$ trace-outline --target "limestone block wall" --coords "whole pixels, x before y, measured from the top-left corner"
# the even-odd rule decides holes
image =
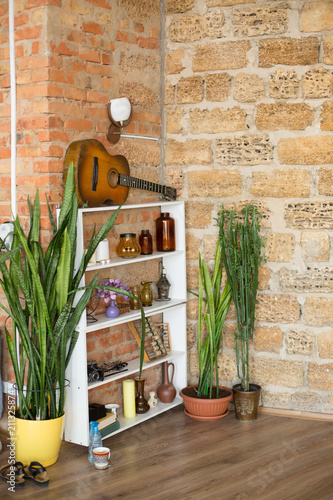
[[[332,292],[333,258],[332,246],[333,224],[333,2],[326,0],[313,1],[211,0],[166,0],[166,64],[165,109],[166,129],[165,176],[175,184],[186,203],[188,275],[188,288],[197,289],[197,257],[199,249],[207,259],[213,259],[218,230],[214,222],[222,203],[240,210],[246,201],[256,202],[263,214],[263,232],[266,238],[267,261],[261,271],[256,328],[251,350],[252,380],[263,387],[263,406],[328,413],[333,413],[333,303]],[[232,307],[225,326],[224,347],[220,362],[220,376],[228,386],[237,380],[232,338],[236,327],[234,311]],[[196,346],[197,302],[189,295],[188,328],[190,382],[197,378]]]

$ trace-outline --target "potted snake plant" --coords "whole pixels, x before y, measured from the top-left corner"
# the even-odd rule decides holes
[[[93,278],[89,286],[80,288],[80,282],[88,264],[98,245],[109,233],[117,217],[120,206],[104,224],[97,234],[93,233],[87,251],[76,271],[74,264],[76,253],[76,229],[78,210],[78,202],[75,190],[73,163],[71,164],[66,178],[63,200],[57,223],[57,225],[48,204],[49,219],[53,237],[44,252],[40,242],[41,221],[39,193],[37,189],[33,206],[28,199],[30,218],[29,234],[25,236],[19,217],[15,219],[11,245],[8,249],[5,241],[1,240],[0,270],[2,275],[0,283],[6,297],[7,305],[0,303],[0,307],[7,315],[4,329],[15,376],[18,407],[15,414],[16,452],[16,460],[27,464],[32,460],[41,462],[45,466],[50,465],[56,461],[60,447],[64,412],[66,384],[65,372],[75,346],[79,333],[77,329],[78,322],[86,307],[96,286],[98,275]],[[140,302],[143,338],[145,330],[144,312]],[[142,369],[144,346],[140,347],[140,375]],[[83,291],[75,306],[74,299],[76,291]],[[53,437],[54,451],[46,438]],[[125,289],[122,294],[137,298]],[[6,321],[11,319],[12,335]],[[48,430],[48,425],[54,426],[53,430]],[[113,290],[112,286],[103,288]]]
[[[197,353],[198,353],[199,375],[198,385],[188,386],[180,391],[180,395],[183,399],[187,415],[198,420],[217,420],[227,415],[229,403],[232,397],[232,392],[229,388],[219,386],[219,357],[222,341],[222,334],[223,326],[231,301],[231,294],[227,279],[224,284],[222,279],[223,271],[221,252],[221,246],[217,244],[213,271],[210,273],[208,266],[199,251],[199,290],[198,294],[188,291],[198,297]]]
[[[265,257],[263,250],[264,246],[264,240],[260,234],[260,227],[261,215],[257,207],[251,204],[246,204],[242,211],[242,217],[238,216],[235,209],[226,210],[223,205],[219,215],[219,239],[222,252],[223,263],[226,271],[236,312],[237,322],[237,330],[235,334],[235,348],[237,368],[237,375],[241,382],[233,387],[236,416],[239,420],[250,421],[257,419],[257,414],[261,389],[259,385],[250,383],[250,343],[254,332],[256,300],[259,280],[259,268]]]

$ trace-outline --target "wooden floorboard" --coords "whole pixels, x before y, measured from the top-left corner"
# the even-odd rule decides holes
[[[207,423],[195,421],[186,416],[180,406],[104,441],[111,450],[111,467],[105,471],[98,471],[87,461],[87,448],[63,442],[57,463],[47,469],[51,481],[46,489],[27,481],[22,489],[17,489],[15,494],[8,492],[6,482],[0,481],[0,499],[28,499],[61,500],[65,499],[100,500],[120,499],[137,500],[333,500],[333,423],[261,414],[255,423],[243,423],[236,420],[233,412],[221,420]],[[0,457],[0,466],[6,465],[8,453],[4,452]]]

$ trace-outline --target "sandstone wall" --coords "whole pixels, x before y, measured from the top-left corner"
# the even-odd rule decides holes
[[[165,104],[166,132],[166,178],[177,185],[187,209],[188,287],[194,290],[197,286],[197,251],[202,251],[205,257],[212,260],[217,234],[215,219],[222,203],[239,209],[247,200],[257,203],[264,215],[267,261],[261,272],[256,329],[251,351],[252,361],[252,381],[263,385],[263,406],[333,413],[333,341],[332,286],[333,264],[332,242],[333,218],[333,105],[333,2],[326,0],[313,1],[167,0],[166,37],[166,81]],[[228,318],[220,372],[224,383],[230,385],[237,380],[232,334],[236,326],[232,308]],[[190,381],[195,381],[197,375],[195,334],[197,309],[195,300],[190,298],[188,310],[189,322],[189,361]]]

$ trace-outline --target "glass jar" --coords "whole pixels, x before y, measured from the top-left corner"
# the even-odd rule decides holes
[[[154,298],[153,293],[150,287],[150,286],[152,282],[141,282],[141,283],[143,287],[141,291],[141,302],[144,307],[146,306],[150,306],[153,304],[153,300]]]
[[[132,294],[136,296],[140,301],[141,299],[141,289],[139,285],[135,285],[130,287],[132,291]],[[139,310],[140,308],[140,304],[138,300],[131,298],[130,299],[130,309],[133,310]]]
[[[175,223],[174,219],[170,217],[170,213],[162,212],[159,217],[156,221],[156,239],[157,251],[163,252],[174,251],[175,249]]]
[[[141,247],[141,254],[144,255],[148,255],[153,253],[152,236],[149,231],[150,230],[142,230],[140,235],[139,238],[139,243]]]
[[[118,256],[124,258],[132,258],[136,257],[140,254],[141,250],[140,246],[136,240],[136,233],[124,233],[120,235],[120,240],[116,250]]]

